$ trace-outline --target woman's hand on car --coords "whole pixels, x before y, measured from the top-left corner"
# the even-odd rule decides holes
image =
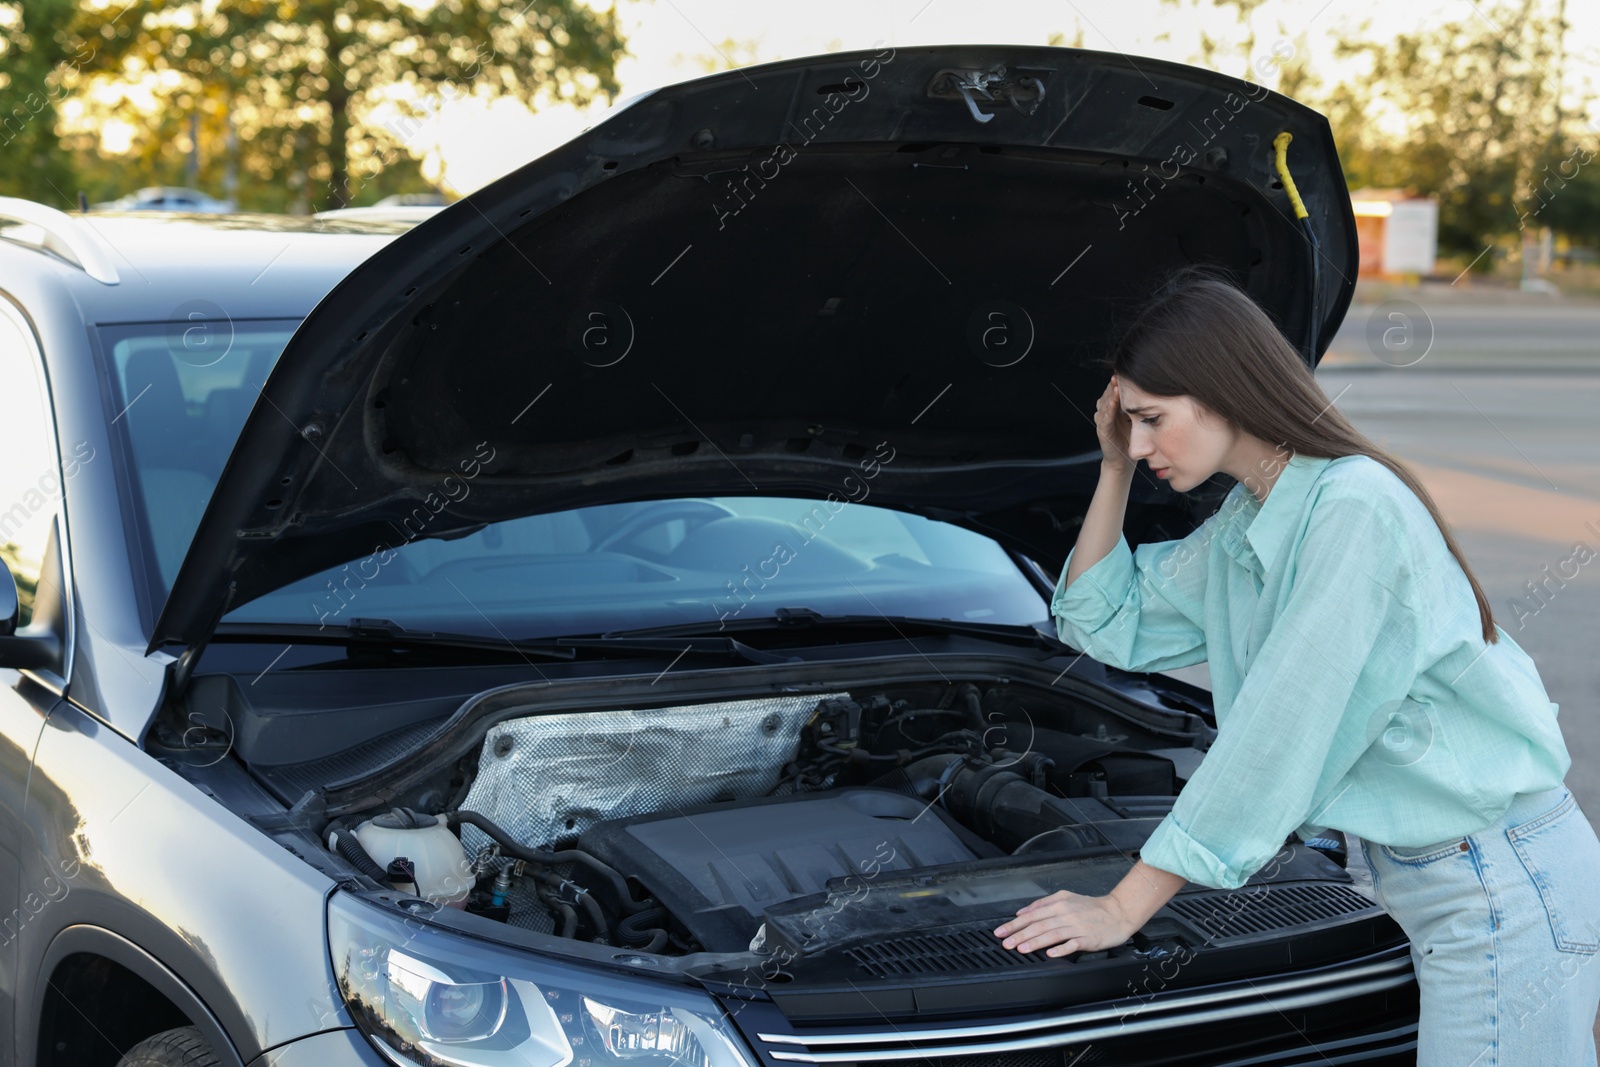
[[[1003,939],[1003,946],[1025,952],[1047,947],[1046,955],[1056,957],[1079,951],[1095,951],[1123,944],[1141,925],[1128,916],[1113,896],[1082,895],[1062,890],[1028,904],[1018,910],[1017,917],[998,927],[993,933]]]
[[[1131,418],[1121,409],[1118,383],[1114,374],[1096,404],[1095,423],[1103,455],[1101,466],[1120,473],[1131,469],[1134,463],[1129,456]]]

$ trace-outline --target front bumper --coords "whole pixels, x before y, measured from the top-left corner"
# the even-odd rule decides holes
[[[907,1063],[911,1067],[1042,1067],[1046,1064],[1157,1064],[1190,1067],[1262,1066],[1334,1063],[1414,1063],[1417,1021],[1417,989],[1408,948],[1390,947],[1343,963],[1311,970],[1097,1002],[1000,1021],[918,1027],[909,1024],[795,1027],[767,1005],[744,1004],[738,1023],[765,1067]]]
[[[251,1061],[248,1067],[391,1067],[354,1028],[323,1032],[282,1045],[263,1053]]]

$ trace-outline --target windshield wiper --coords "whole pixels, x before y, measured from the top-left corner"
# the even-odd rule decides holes
[[[386,619],[354,618],[341,625],[314,625],[307,623],[221,623],[216,628],[216,638],[225,640],[280,639],[293,642],[337,644],[351,646],[380,646],[397,649],[409,647],[467,649],[504,652],[509,649],[540,654],[552,659],[573,660],[577,651],[555,648],[542,641],[518,641],[460,633],[412,630]]]
[[[825,615],[809,608],[777,608],[773,615],[718,623],[691,623],[611,632],[601,635],[602,640],[629,640],[651,637],[713,635],[727,631],[794,631],[814,629],[891,629],[897,632],[936,632],[1018,643],[1053,650],[1066,647],[1054,636],[1032,626],[1012,624],[984,623],[908,616],[868,615]]]
[[[603,635],[588,637],[564,637],[551,639],[558,646],[588,649],[658,651],[665,654],[733,655],[753,663],[768,664],[799,663],[802,658],[757,649],[731,637],[713,634],[686,634],[681,637],[666,636],[652,637],[642,633],[638,636],[623,636]]]
[[[267,638],[294,641],[310,641],[398,650],[407,648],[456,649],[504,653],[535,654],[549,659],[575,661],[581,652],[604,653],[638,652],[669,656],[694,655],[733,658],[761,664],[796,662],[796,658],[757,650],[729,636],[708,635],[671,639],[664,635],[624,639],[605,637],[568,637],[516,639],[447,632],[410,630],[388,619],[354,618],[342,626],[315,626],[297,623],[225,623],[216,627],[219,639],[246,639]]]

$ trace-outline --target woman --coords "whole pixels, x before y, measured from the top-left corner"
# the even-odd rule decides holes
[[[1008,948],[1056,955],[1121,945],[1188,881],[1218,888],[1236,888],[1277,853],[1292,830],[1305,840],[1332,827],[1360,836],[1378,901],[1407,933],[1421,994],[1418,1063],[1454,1067],[1594,1065],[1593,1028],[1600,990],[1600,841],[1562,782],[1570,762],[1551,703],[1528,655],[1493,621],[1486,598],[1427,492],[1398,462],[1357,431],[1331,404],[1300,357],[1250,297],[1217,276],[1191,268],[1176,275],[1138,316],[1112,358],[1112,376],[1094,415],[1104,454],[1098,485],[1051,602],[1062,640],[1117,668],[1148,672],[1208,661],[1219,736],[1126,877],[1104,898],[1061,891],[1028,904],[994,932]],[[1135,463],[1141,459],[1179,491],[1194,489],[1220,470],[1238,481],[1217,511],[1185,539],[1129,547],[1120,533]]]

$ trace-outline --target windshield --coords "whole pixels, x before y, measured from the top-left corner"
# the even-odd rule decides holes
[[[882,615],[1028,625],[1049,617],[1042,595],[995,541],[960,527],[863,503],[775,497],[715,497],[623,502],[510,519],[446,538],[429,537],[430,510],[424,506],[369,555],[261,597],[225,615],[224,622],[270,622],[341,628],[354,619],[385,619],[407,628],[520,639],[690,623],[723,624],[771,617],[778,608],[807,608],[825,615]],[[106,326],[103,332],[138,512],[153,613],[163,602],[249,410],[296,325],[295,321]]]

